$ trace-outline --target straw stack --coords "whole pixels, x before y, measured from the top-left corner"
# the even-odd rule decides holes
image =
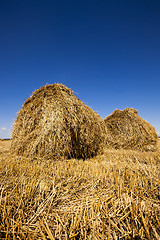
[[[158,139],[157,134],[153,126],[144,120],[139,116],[138,115],[138,111],[132,108],[127,108],[124,110],[116,110],[110,115],[104,119],[105,124],[107,129],[107,145],[116,149],[132,149],[146,151],[154,151],[156,150],[157,140]]]
[[[92,157],[102,152],[104,146],[106,131],[104,123],[101,117],[74,95],[72,90],[61,84],[53,84],[44,86],[34,92],[33,94],[24,104],[18,115],[13,127],[12,138],[11,152],[19,155],[35,157],[53,158],[53,159],[62,157],[69,158],[80,158],[84,159]]]

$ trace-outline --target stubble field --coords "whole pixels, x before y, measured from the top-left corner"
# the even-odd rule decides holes
[[[40,159],[28,159],[14,156],[9,153],[9,148],[11,141],[0,141],[0,239],[67,239],[149,239],[160,239],[160,138],[158,144],[159,148],[158,152],[145,152],[126,150],[105,150],[104,154],[85,161],[76,159],[56,161]]]

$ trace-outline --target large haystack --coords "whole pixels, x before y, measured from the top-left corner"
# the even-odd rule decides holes
[[[100,116],[87,106],[75,96],[73,94],[72,90],[61,84],[54,84],[42,87],[34,92],[33,94],[24,104],[18,115],[13,127],[11,151],[18,155],[51,158],[57,158],[61,157],[70,158],[82,158],[84,159],[92,157],[96,155],[102,151],[104,145],[105,135],[105,126],[103,121]]]
[[[104,119],[105,124],[107,128],[107,145],[116,149],[124,148],[125,149],[130,149],[150,151],[154,151],[156,150],[157,138],[158,140],[157,135],[155,130],[153,126],[144,120],[139,116],[138,115],[138,111],[132,108],[127,108],[124,110],[116,110],[110,115]]]

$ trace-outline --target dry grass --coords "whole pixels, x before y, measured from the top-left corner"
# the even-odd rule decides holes
[[[7,152],[10,147],[11,143],[11,140],[6,140],[0,139],[0,154],[5,152],[6,151]]]
[[[105,150],[105,153],[87,161],[73,159],[61,161],[56,161],[19,157],[15,157],[5,150],[5,152],[0,152],[0,239],[67,239],[124,239],[160,239],[160,151],[155,153],[151,152],[143,152],[127,150]]]

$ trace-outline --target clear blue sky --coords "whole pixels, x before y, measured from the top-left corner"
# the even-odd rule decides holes
[[[31,95],[34,90],[48,83],[61,82],[76,92],[76,96],[100,114],[103,118],[110,114],[116,109],[123,109],[127,107],[132,107],[138,110],[140,116],[149,122],[160,132],[160,0],[119,0],[58,0],[0,0],[0,138],[4,138],[9,137],[9,130],[25,100]]]

